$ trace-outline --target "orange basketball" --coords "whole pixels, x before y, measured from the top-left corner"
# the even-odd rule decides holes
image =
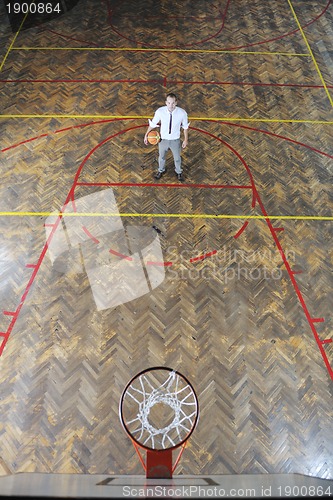
[[[149,132],[147,138],[149,143],[153,145],[157,145],[160,140],[160,135],[158,131],[157,130],[153,130]]]

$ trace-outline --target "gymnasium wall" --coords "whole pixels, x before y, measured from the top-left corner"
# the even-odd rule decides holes
[[[34,0],[36,1],[28,0],[1,0],[4,4],[5,8],[12,31],[15,32],[19,29],[24,19],[23,25],[20,29],[28,29],[35,26],[49,21],[64,14],[78,4],[79,0]],[[32,4],[36,4],[35,8]]]

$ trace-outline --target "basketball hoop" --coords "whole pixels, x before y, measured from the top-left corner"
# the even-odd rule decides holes
[[[121,422],[126,432],[130,437],[148,477],[171,478],[187,442],[197,423],[199,414],[198,400],[193,387],[184,375],[172,369],[163,367],[155,367],[144,370],[131,379],[122,393],[119,409]],[[174,465],[172,465],[172,451],[181,446],[181,450]],[[147,459],[145,464],[139,452],[138,446],[146,451]]]

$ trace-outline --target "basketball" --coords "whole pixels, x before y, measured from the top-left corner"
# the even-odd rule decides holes
[[[153,130],[149,132],[147,138],[149,143],[153,145],[157,145],[160,140],[160,135],[158,131],[157,130]]]

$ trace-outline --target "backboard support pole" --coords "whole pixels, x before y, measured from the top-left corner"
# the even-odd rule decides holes
[[[150,479],[153,478],[158,478],[171,479],[173,471],[172,458],[172,450],[167,449],[162,451],[147,450],[146,455],[146,478]]]

